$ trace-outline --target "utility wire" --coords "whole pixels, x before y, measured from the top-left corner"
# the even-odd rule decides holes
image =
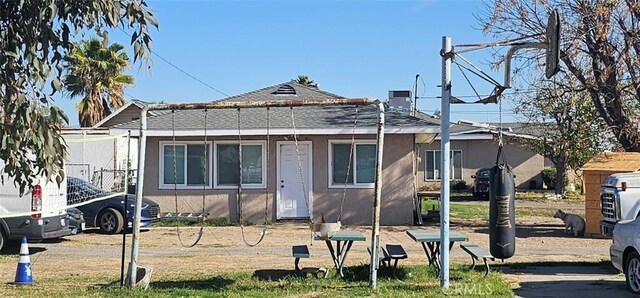
[[[192,75],[186,71],[176,65],[156,52],[152,50],[150,50],[151,53],[162,60],[163,61],[182,73],[196,81],[222,95],[228,97],[231,96],[227,94],[222,91],[203,81]],[[132,35],[122,28],[118,28],[131,39]]]
[[[509,95],[526,94],[530,94],[535,93],[539,90],[531,89],[518,89],[508,93],[503,93],[502,96]],[[432,95],[434,96],[421,96],[417,98],[419,99],[439,99],[442,97],[437,95]],[[475,95],[459,95],[461,96],[456,95],[453,97],[460,98],[476,98],[479,96],[474,94]],[[480,95],[480,96],[484,97],[492,95],[490,94],[486,95]]]
[[[151,51],[152,55],[153,54],[174,68],[179,71],[198,82],[211,89],[227,97],[231,96],[225,93],[205,82],[192,75],[179,67],[163,57],[154,51]]]
[[[483,111],[450,111],[451,114],[471,114],[475,115],[490,114],[497,114],[500,112],[498,111],[492,111],[487,110]],[[418,111],[429,114],[433,114],[433,113],[438,111],[437,109],[435,110],[426,110],[418,109]],[[505,115],[516,115],[519,113],[511,112],[507,112],[503,111],[502,113]]]

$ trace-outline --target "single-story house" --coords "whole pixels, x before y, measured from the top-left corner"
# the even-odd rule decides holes
[[[266,209],[267,221],[311,218],[318,223],[323,216],[327,221],[335,221],[342,210],[342,223],[349,225],[367,225],[371,223],[374,192],[374,174],[378,109],[373,106],[307,106],[291,108],[263,108],[159,111],[148,117],[146,160],[144,167],[144,196],[159,202],[163,211],[175,211],[176,200],[179,212],[200,212],[204,199],[204,207],[210,217],[224,217],[236,223],[239,219],[238,204],[238,185],[242,178],[242,216],[246,222],[261,223]],[[381,213],[381,225],[411,224],[413,219],[414,185],[414,147],[416,139],[433,139],[440,130],[438,124],[418,118],[387,111],[385,127]],[[223,99],[229,101],[319,100],[341,99],[345,97],[298,84],[292,81]],[[131,130],[136,135],[140,125],[139,119],[110,127],[113,135]],[[239,168],[241,151],[242,177]]]
[[[498,147],[498,137],[499,125],[495,123],[481,123],[466,121],[461,121],[450,126],[450,139],[452,168],[450,173],[453,180],[464,180],[469,187],[473,182],[472,176],[478,169],[495,166]],[[550,160],[524,146],[523,140],[536,137],[524,132],[520,123],[502,123],[503,141],[503,151],[508,162],[514,170],[516,189],[537,189],[542,188],[542,181],[541,172],[544,168],[553,166]],[[418,161],[417,184],[418,190],[425,190],[438,189],[440,181],[440,159],[441,139],[439,134],[434,141],[416,142],[416,154]],[[425,114],[419,114],[418,117],[430,122],[438,122],[441,120]]]

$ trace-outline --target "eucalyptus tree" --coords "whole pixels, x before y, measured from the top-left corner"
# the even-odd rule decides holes
[[[62,90],[63,59],[73,48],[73,41],[80,33],[84,34],[93,31],[106,33],[109,28],[119,28],[132,31],[131,43],[134,51],[134,60],[143,60],[146,66],[150,68],[150,51],[152,42],[149,28],[159,26],[145,0],[103,0],[83,1],[61,0],[23,0],[19,1],[0,1],[0,95],[2,99],[0,106],[0,136],[1,140],[0,157],[4,162],[3,172],[13,177],[23,193],[33,180],[43,174],[52,179],[55,175],[59,183],[64,175],[63,164],[66,152],[66,146],[58,130],[68,122],[68,118],[60,108],[54,105],[52,96]]]

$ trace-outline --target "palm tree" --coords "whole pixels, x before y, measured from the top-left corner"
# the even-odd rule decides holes
[[[319,85],[309,78],[308,76],[304,75],[299,75],[294,81],[299,84],[309,87],[317,89],[319,89]]]
[[[129,59],[122,45],[115,43],[109,45],[107,39],[100,40],[92,38],[87,41],[82,41],[75,43],[73,48],[64,61],[66,74],[63,79],[65,91],[72,97],[83,97],[76,106],[78,113],[79,122],[81,127],[88,127],[93,126],[125,103],[124,96],[124,88],[134,84],[134,77],[123,73],[124,70],[130,67]]]

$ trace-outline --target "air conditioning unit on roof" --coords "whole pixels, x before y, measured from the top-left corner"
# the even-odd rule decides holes
[[[408,90],[390,90],[389,93],[388,102],[390,109],[394,111],[407,113],[411,111],[412,103],[412,92]]]

